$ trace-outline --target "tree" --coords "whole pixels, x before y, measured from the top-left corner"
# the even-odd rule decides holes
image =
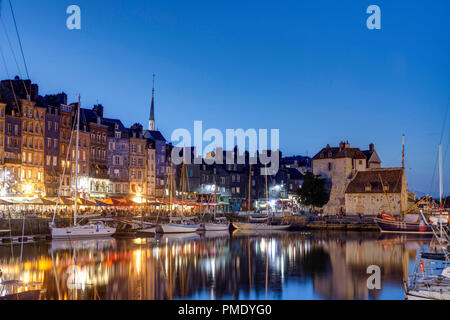
[[[302,187],[297,190],[297,193],[300,198],[301,203],[306,206],[321,207],[326,204],[329,200],[329,194],[325,186],[325,179],[321,178],[315,175],[311,172],[308,172],[304,175]]]

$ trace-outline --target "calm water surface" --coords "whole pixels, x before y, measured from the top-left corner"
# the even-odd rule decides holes
[[[404,299],[402,279],[407,276],[414,262],[417,250],[426,242],[419,239],[400,237],[382,238],[378,233],[300,232],[251,233],[237,231],[233,232],[162,236],[154,238],[85,240],[77,241],[55,241],[24,245],[22,263],[20,265],[20,246],[0,245],[0,268],[2,272],[2,281],[21,279],[32,289],[42,289],[40,299],[254,299]],[[381,266],[381,290],[368,290],[366,283],[368,276],[365,271],[369,265]],[[25,290],[16,286],[5,287],[0,285],[0,295]]]

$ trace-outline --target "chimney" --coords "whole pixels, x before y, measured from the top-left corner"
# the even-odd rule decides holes
[[[374,152],[375,148],[374,150],[374,145],[372,142],[369,146],[369,150],[372,152]]]
[[[343,141],[342,140],[339,144],[339,150],[342,151],[344,149],[345,145]]]
[[[96,105],[94,105],[93,110],[94,111],[96,112],[97,116],[103,118],[103,109],[104,109],[102,105],[100,104]]]

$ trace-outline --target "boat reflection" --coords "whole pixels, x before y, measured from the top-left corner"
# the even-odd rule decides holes
[[[28,274],[30,281],[43,282],[42,299],[346,299],[404,299],[402,281],[409,273],[409,264],[415,257],[417,247],[422,245],[421,239],[412,241],[405,238],[378,239],[377,234],[318,232],[307,233],[279,231],[275,232],[246,232],[238,231],[231,235],[227,232],[214,232],[198,234],[162,235],[155,238],[83,240],[69,243],[51,242],[46,245],[28,245],[24,246],[23,272]],[[367,267],[374,264],[380,266],[382,273],[382,290],[367,290]],[[3,274],[17,274],[19,267],[17,258],[13,259],[5,247],[0,247],[0,261]]]

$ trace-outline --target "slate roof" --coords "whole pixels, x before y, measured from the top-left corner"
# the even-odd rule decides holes
[[[386,193],[400,193],[402,185],[402,177],[404,173],[404,168],[383,168],[381,169],[372,169],[365,171],[358,171],[355,177],[349,184],[346,189],[345,193],[384,193],[381,182],[382,181],[384,186],[390,186]],[[365,188],[370,186],[370,188],[368,189]]]
[[[292,180],[303,180],[303,174],[298,170],[294,168],[287,168],[285,169],[289,175],[289,179]]]
[[[319,152],[312,158],[313,160],[320,159],[332,159],[343,158],[362,159],[366,159],[366,157],[362,151],[358,148],[348,148],[330,147],[326,146],[328,147],[324,148]]]
[[[145,130],[144,133],[144,137],[148,139],[164,141],[167,141],[161,133],[161,132],[157,130],[155,131]]]

